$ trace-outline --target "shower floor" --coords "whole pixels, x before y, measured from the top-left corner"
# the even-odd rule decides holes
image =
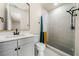
[[[53,51],[49,48],[46,48],[44,52],[44,56],[61,56],[59,55]]]

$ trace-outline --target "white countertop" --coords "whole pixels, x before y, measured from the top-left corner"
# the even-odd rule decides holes
[[[2,32],[4,33],[0,33],[0,42],[2,42],[14,40],[22,39],[23,38],[34,37],[34,35],[28,32],[21,32],[20,35],[13,35],[12,32]]]

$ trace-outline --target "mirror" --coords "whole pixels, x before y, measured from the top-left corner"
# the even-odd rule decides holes
[[[5,10],[6,6],[5,8],[6,5],[4,3],[0,3],[0,31],[6,30],[5,29],[5,25],[4,27],[5,23]]]
[[[27,3],[0,3],[0,28],[1,32],[3,30],[13,30],[17,29],[21,31],[26,31],[30,30],[30,5]]]
[[[23,31],[29,30],[30,28],[30,8],[28,3],[10,3],[10,5],[9,3],[7,7],[8,15],[8,21],[7,19],[8,25],[8,30],[13,30],[17,29]]]

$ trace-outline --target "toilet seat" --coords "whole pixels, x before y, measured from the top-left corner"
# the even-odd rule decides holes
[[[45,47],[44,43],[39,42],[37,43],[36,44],[37,48],[40,50],[44,50],[45,48]]]

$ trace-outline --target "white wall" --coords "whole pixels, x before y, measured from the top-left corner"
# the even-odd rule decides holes
[[[43,31],[46,32],[48,31],[48,11],[46,9],[42,8],[42,12],[43,20]]]
[[[0,17],[3,17],[5,21],[5,3],[0,3]],[[4,23],[1,22],[1,18],[0,21],[0,30],[3,30],[4,28]]]
[[[77,13],[76,23],[75,28],[75,55],[79,56],[79,11],[75,12]],[[76,4],[77,8],[79,8],[79,4]]]
[[[40,23],[39,25],[41,15],[42,13],[41,9],[41,5],[38,3],[31,3],[30,6],[30,31],[35,34],[40,34]]]
[[[39,21],[40,23],[40,17],[43,16],[43,28],[44,32],[47,32],[47,28],[48,24],[47,26],[48,22],[48,14],[47,10],[44,9],[40,3],[33,3],[31,4],[30,5],[30,31],[35,34],[40,34],[40,26]]]

